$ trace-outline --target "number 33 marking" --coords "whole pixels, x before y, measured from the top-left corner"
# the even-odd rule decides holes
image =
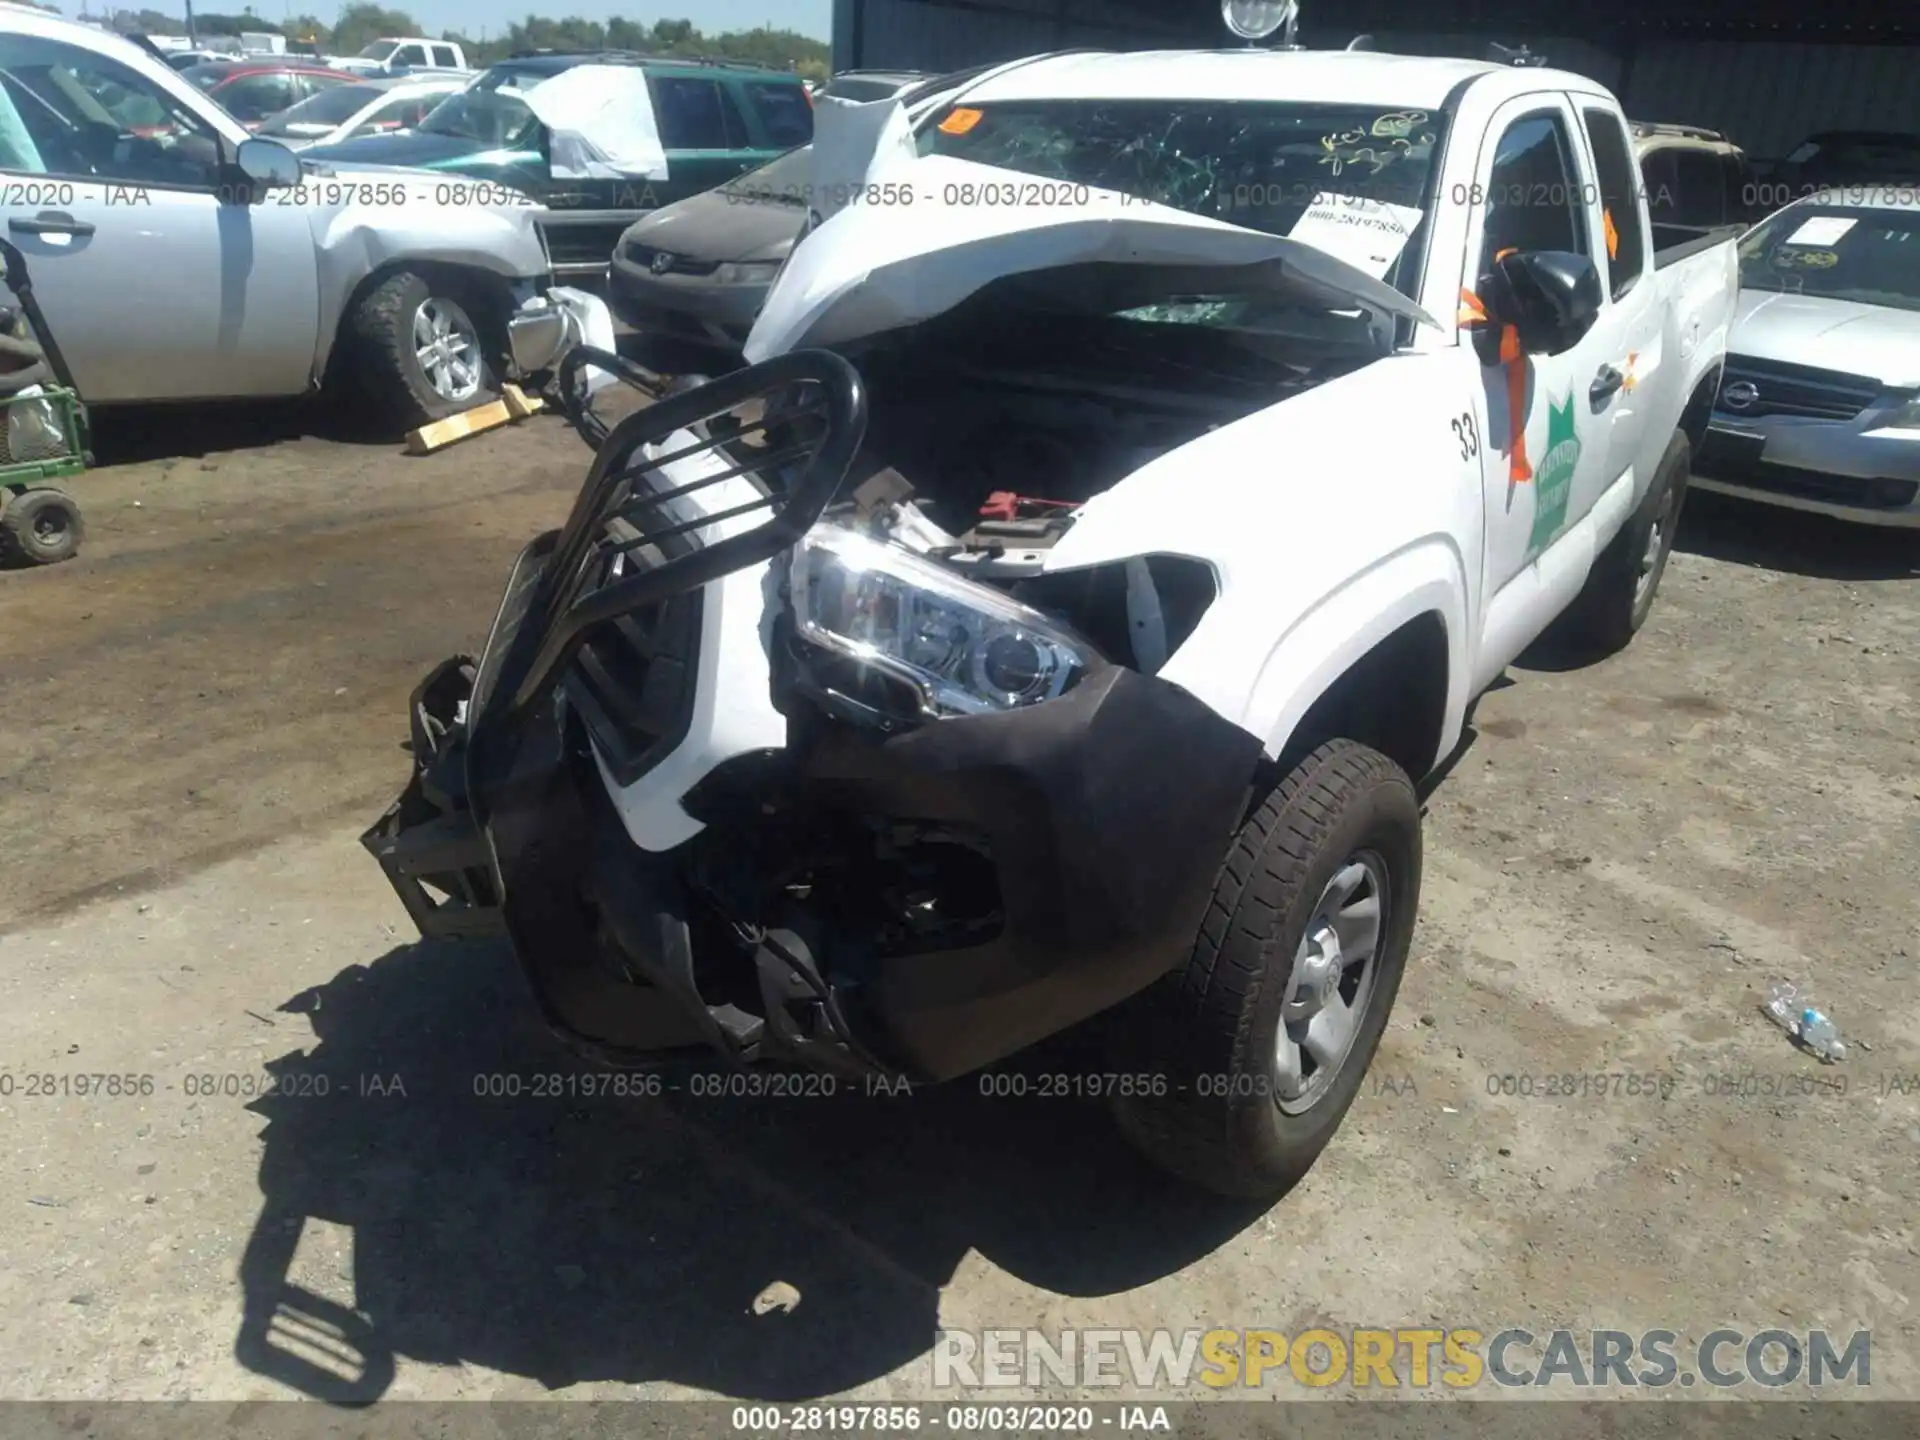
[[[1451,428],[1460,446],[1462,460],[1471,460],[1479,451],[1479,442],[1475,419],[1471,413],[1467,413],[1451,421]]]

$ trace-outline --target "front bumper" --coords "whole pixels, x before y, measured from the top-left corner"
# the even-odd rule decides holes
[[[610,260],[624,230],[653,212],[649,209],[579,210],[549,206],[538,212],[537,221],[556,277],[571,283],[605,284]]]
[[[1000,922],[976,944],[887,955],[824,926],[810,932],[811,951],[868,1069],[934,1082],[985,1066],[1119,1003],[1179,965],[1191,949],[1261,756],[1258,741],[1173,684],[1113,666],[1096,672],[1059,700],[1024,711],[943,720],[886,738],[830,720],[809,726],[788,771],[809,810],[849,820],[950,828],[979,837],[990,867]],[[435,732],[461,738],[454,718],[475,667],[457,660],[438,668],[416,695],[416,772],[405,793],[364,838],[426,937],[457,938],[505,931],[551,1024],[580,1047],[632,1062],[704,1047],[733,1060],[810,1062],[806,1046],[786,1042],[768,1015],[731,1002],[704,984],[695,938],[700,929],[680,850],[652,856],[634,846],[618,819],[563,686],[543,698],[511,734],[493,734],[483,763],[433,741]],[[538,555],[523,556],[490,648],[511,643]],[[763,994],[763,1012],[784,1003],[781,993]],[[453,898],[437,906],[422,882]]]
[[[770,283],[719,283],[712,278],[671,274],[659,276],[616,253],[611,264],[609,294],[615,312],[623,322],[638,330],[737,350],[747,337],[771,287]]]
[[[1098,666],[1062,698],[1020,711],[945,719],[889,735],[830,718],[796,693],[785,694],[786,744],[734,755],[679,797],[705,828],[672,850],[642,851],[617,813],[607,752],[596,744],[573,671],[554,646],[583,607],[617,618],[628,597],[688,594],[767,560],[791,530],[753,549],[754,534],[719,540],[558,610],[553,598],[601,521],[596,484],[617,488],[622,428],[615,427],[566,533],[542,536],[517,560],[480,662],[448,661],[413,697],[414,774],[404,794],[362,838],[428,938],[505,931],[551,1025],[581,1047],[621,1063],[644,1063],[700,1047],[739,1062],[808,1063],[940,1081],[986,1065],[1119,1003],[1181,963],[1191,949],[1262,757],[1259,741],[1174,684],[1120,667]],[[756,376],[823,363],[784,356],[621,421],[677,433],[709,393],[752,391]],[[797,852],[823,881],[798,887],[783,866]],[[820,508],[797,499],[782,520],[811,526]],[[897,903],[865,876],[899,874]],[[757,872],[743,884],[720,883],[733,862]],[[910,922],[924,902],[941,923],[916,929]],[[858,437],[836,450],[837,484]],[[762,849],[779,852],[773,866],[746,865]]]
[[[1864,428],[1867,422],[1842,422],[1786,417],[1751,421],[1717,410],[1693,459],[1692,484],[1700,489],[1853,521],[1888,526],[1920,526],[1920,430]]]

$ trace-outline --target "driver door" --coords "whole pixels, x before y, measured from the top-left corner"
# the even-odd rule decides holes
[[[220,139],[210,125],[181,99],[141,72],[83,47],[34,36],[2,34],[0,43],[0,100],[19,115],[19,126],[0,126],[0,179],[9,193],[6,236],[24,255],[35,293],[83,396],[89,403],[299,394],[309,388],[317,339],[318,294],[315,251],[304,208],[269,197],[259,206],[225,204],[218,198]]]
[[[1502,363],[1481,366],[1485,531],[1483,593],[1488,597],[1484,649],[1476,669],[1479,685],[1489,684],[1577,594],[1591,566],[1594,548],[1590,528],[1581,525],[1608,480],[1612,396],[1600,396],[1591,383],[1609,358],[1609,316],[1606,310],[1580,343],[1560,355],[1527,355],[1518,411],[1510,404],[1511,376]],[[1565,251],[1593,258],[1599,253],[1593,218],[1597,213],[1571,108],[1559,97],[1535,95],[1512,102],[1497,112],[1475,178],[1475,210],[1469,234],[1470,290],[1503,251]],[[1527,476],[1519,476],[1511,456],[1516,436],[1523,436]]]

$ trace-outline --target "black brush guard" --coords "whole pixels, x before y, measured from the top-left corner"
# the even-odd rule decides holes
[[[582,346],[566,356],[557,381],[570,421],[597,454],[565,525],[538,538],[518,556],[480,658],[458,655],[437,665],[410,697],[410,733],[415,772],[403,794],[362,838],[425,938],[463,938],[502,932],[503,883],[485,832],[489,802],[512,789],[524,731],[596,633],[783,553],[814,525],[837,494],[864,437],[867,413],[863,382],[850,364],[828,351],[807,351],[781,356],[663,399],[609,426],[594,412],[580,379],[586,366],[607,370],[646,395],[658,394],[660,377],[613,354]],[[758,488],[759,498],[712,514],[687,516],[678,501],[735,478]],[[707,454],[726,461],[717,472],[675,487],[662,467]],[[708,541],[708,527],[762,512],[767,518],[753,528]],[[616,553],[632,568],[609,578]]]
[[[1099,660],[1068,693],[1046,704],[880,734],[808,712],[776,766],[806,812],[965,833],[992,877],[969,868],[960,888],[991,891],[991,910],[925,944],[887,942],[792,893],[758,898],[737,916],[701,905],[677,849],[657,854],[633,843],[602,771],[630,789],[596,729],[611,718],[665,725],[625,750],[636,775],[677,745],[671,703],[620,710],[621,665],[605,663],[625,636],[624,662],[667,656],[705,623],[712,580],[779,556],[817,522],[840,488],[864,436],[865,400],[856,372],[830,353],[785,356],[674,396],[607,428],[570,383],[590,363],[650,389],[646,373],[591,351],[561,377],[576,426],[598,453],[566,527],[542,536],[520,555],[480,661],[457,657],[430,674],[413,699],[416,770],[405,794],[365,838],[425,936],[457,936],[504,928],[549,1026],[579,1052],[622,1066],[696,1055],[942,1080],[973,1071],[1116,1005],[1165,975],[1189,953],[1257,770],[1261,741],[1173,683]],[[753,846],[763,809],[757,755],[741,756],[736,806],[694,796],[718,850]],[[720,539],[702,535],[719,517],[687,517],[705,487],[749,476],[759,489],[708,497],[743,530]],[[703,450],[722,459],[712,476],[672,488],[659,467]],[[745,953],[709,968],[695,950],[712,941]],[[688,602],[701,608],[669,624],[665,612]]]

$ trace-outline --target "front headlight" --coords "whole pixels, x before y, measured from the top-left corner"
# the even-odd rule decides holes
[[[749,262],[730,262],[721,264],[716,271],[716,279],[723,284],[744,284],[771,283],[780,271],[781,261],[753,261]]]
[[[799,634],[805,640],[880,671],[914,688],[924,715],[947,716],[1010,710],[1056,698],[1072,686],[1097,656],[1090,644],[1044,615],[900,547],[877,542],[840,526],[816,526],[795,549],[791,574],[792,598]]]

